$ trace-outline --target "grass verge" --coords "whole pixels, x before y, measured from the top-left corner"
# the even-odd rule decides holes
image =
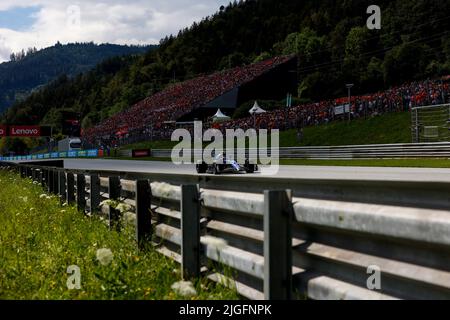
[[[331,160],[287,159],[283,159],[279,161],[283,165],[317,166],[343,166],[366,167],[405,167],[428,168],[450,168],[450,159],[370,159],[366,160],[362,159],[350,160]]]
[[[364,159],[342,160],[298,159],[280,159],[280,164],[283,165],[312,166],[343,166],[366,167],[405,167],[428,168],[450,168],[450,159]],[[109,158],[107,159],[120,160],[158,161],[167,162],[173,161],[169,158],[140,158],[123,157],[119,158]]]
[[[280,147],[313,146],[328,146],[351,145],[403,143],[411,143],[411,114],[408,112],[393,112],[365,119],[357,119],[350,122],[344,121],[337,121],[317,126],[311,126],[304,128],[302,142],[297,141],[297,130],[290,130],[280,132]],[[124,146],[120,148],[121,150],[142,149],[171,149],[178,144],[178,142],[164,141],[148,141]]]
[[[312,126],[304,128],[302,142],[297,142],[297,130],[290,130],[280,133],[280,147],[310,146],[328,146],[351,145],[379,144],[402,143],[411,143],[411,116],[409,112],[397,112],[385,114],[367,119],[357,119],[350,122],[342,121],[337,121],[318,126]]]
[[[22,179],[16,174],[0,169],[0,183],[8,188],[1,188],[0,197],[0,299],[42,299],[46,300],[75,299],[125,300],[132,299],[186,299],[171,290],[172,284],[180,280],[179,265],[151,249],[147,251],[137,251],[134,239],[134,229],[130,227],[120,232],[110,232],[103,221],[98,217],[87,217],[78,212],[75,207],[67,206],[61,207],[57,197],[46,195],[40,186],[27,179]],[[231,290],[203,279],[199,279],[193,282],[198,294],[191,299],[238,299],[236,290]],[[81,274],[81,290],[68,290],[67,283],[69,276],[67,268],[74,265],[79,266]],[[107,265],[102,265],[97,258],[97,249],[106,248],[112,250],[113,260]]]

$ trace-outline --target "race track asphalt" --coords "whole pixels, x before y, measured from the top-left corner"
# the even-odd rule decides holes
[[[450,169],[428,168],[402,168],[380,167],[353,167],[321,166],[280,166],[279,172],[271,178],[325,179],[334,180],[359,180],[402,181],[435,182],[450,182]],[[120,160],[98,159],[74,159],[70,160],[65,160],[65,168],[72,169],[112,171],[121,171],[151,173],[188,174],[196,174],[195,165],[184,165],[178,166],[170,162],[148,161]],[[245,179],[246,175],[235,175],[237,179],[241,178]],[[264,176],[257,172],[254,176]]]

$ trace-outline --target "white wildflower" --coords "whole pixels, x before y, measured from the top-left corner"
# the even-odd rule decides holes
[[[137,218],[136,219],[136,214],[132,212],[125,212],[123,215],[123,220],[125,224],[126,225],[131,226],[135,226]]]
[[[181,281],[174,283],[171,287],[177,294],[182,296],[185,297],[192,297],[197,295],[197,292],[192,283],[193,282],[187,281]]]
[[[35,208],[30,208],[31,213],[33,211],[35,211]]]
[[[230,278],[229,278],[224,275],[218,273],[217,275],[216,273],[216,282],[226,287],[236,288],[236,284],[234,280]]]
[[[153,194],[157,196],[168,197],[171,195],[173,191],[173,187],[169,184],[165,183],[156,182],[152,183],[151,182],[151,186],[152,194]]]
[[[221,250],[225,249],[228,245],[226,241],[223,239],[210,236],[207,236],[203,237],[201,242],[205,245],[209,247],[214,249]]]
[[[116,209],[122,213],[124,213],[131,210],[131,206],[127,204],[123,203],[121,203],[117,205]]]
[[[104,266],[106,266],[110,264],[112,262],[113,258],[113,254],[111,250],[106,248],[102,248],[97,250],[96,255],[97,260]]]
[[[105,206],[109,206],[115,208],[117,205],[116,201],[109,199],[103,201],[98,205],[101,207]]]
[[[172,272],[173,274],[178,275],[181,273],[179,269],[173,269]]]
[[[41,199],[45,198],[46,196],[47,198],[47,194],[42,194],[38,197]]]
[[[59,212],[63,213],[66,213],[66,210],[62,210]]]
[[[62,205],[63,207],[67,207],[68,205],[67,201],[66,203],[65,201]]]

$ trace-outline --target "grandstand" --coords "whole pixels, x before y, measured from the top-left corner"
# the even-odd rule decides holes
[[[116,115],[97,126],[87,130],[83,134],[84,140],[96,146],[126,144],[154,139],[169,139],[176,123],[184,123],[196,119],[204,120],[215,113],[219,107],[229,114],[235,108],[244,102],[254,99],[282,99],[288,91],[295,89],[296,83],[292,72],[297,62],[294,56],[272,58],[262,62],[200,77],[171,86],[165,90],[145,99],[123,112]],[[411,82],[375,93],[351,97],[351,118],[367,118],[390,112],[410,111],[418,106],[430,106],[448,103],[450,90],[450,76],[437,79]],[[327,123],[344,118],[337,110],[348,102],[348,97],[293,106],[288,109],[282,106],[278,109],[262,114],[228,121],[213,126],[223,131],[228,128],[259,128],[284,130]],[[205,126],[212,125],[205,122]]]
[[[83,132],[83,139],[93,144],[96,144],[129,134],[144,134],[149,130],[159,132],[164,131],[166,124],[179,121],[191,121],[195,119],[203,120],[212,115],[220,108],[224,110],[234,109],[242,103],[256,98],[275,99],[282,99],[287,93],[296,91],[297,80],[295,72],[297,68],[297,60],[295,56],[283,56],[273,58],[247,66],[232,69],[203,76],[190,80],[172,85],[166,89],[137,103],[126,110],[113,116],[98,125]]]
[[[390,112],[410,111],[414,108],[422,106],[434,106],[449,102],[448,97],[450,93],[449,76],[439,79],[419,81],[408,83],[382,91],[376,93],[351,97],[351,117],[355,119],[358,118],[366,118]],[[348,104],[348,97],[341,98],[294,106],[288,109],[284,108],[277,109],[263,114],[257,115],[256,118],[249,117],[238,119],[223,123],[217,126],[218,129],[235,128],[247,129],[252,127],[272,129],[276,128],[283,130],[308,126],[326,124],[332,121],[343,119],[343,114],[337,114],[336,109],[345,104]]]

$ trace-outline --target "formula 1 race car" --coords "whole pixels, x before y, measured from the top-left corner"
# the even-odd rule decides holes
[[[215,157],[212,164],[207,164],[203,161],[197,163],[196,167],[197,173],[202,174],[206,173],[218,175],[224,173],[236,173],[234,174],[243,173],[253,173],[259,170],[257,164],[250,164],[248,160],[245,161],[245,164],[241,165],[237,161],[228,159],[223,154],[219,154],[219,155]]]

